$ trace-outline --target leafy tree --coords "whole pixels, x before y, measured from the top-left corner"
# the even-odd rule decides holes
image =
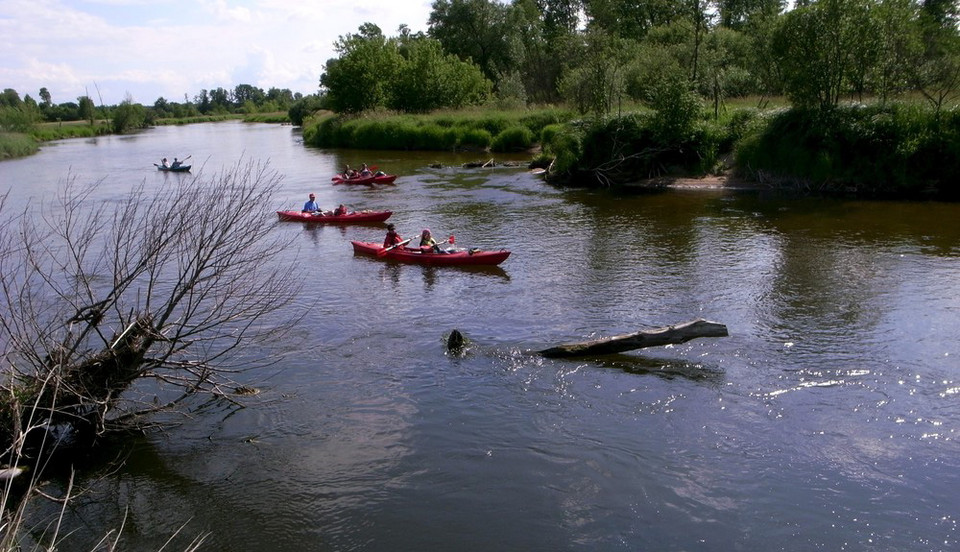
[[[933,25],[942,29],[956,28],[957,21],[960,16],[960,7],[956,0],[922,0],[920,6],[925,18],[930,21]]]
[[[46,87],[41,87],[39,91],[39,95],[42,101],[41,105],[45,107],[50,107],[52,104],[52,98],[50,93]]]
[[[495,97],[496,106],[500,109],[508,110],[524,108],[527,104],[527,96],[522,77],[518,72],[515,71],[499,77]]]
[[[428,23],[430,36],[438,40],[446,52],[454,54],[464,61],[471,61],[480,67],[488,79],[494,82],[499,74],[515,69],[517,62],[512,46],[515,33],[508,6],[494,0],[435,0],[432,5],[432,10]]]
[[[924,4],[918,22],[918,26],[921,45],[919,49],[920,54],[914,56],[910,65],[910,81],[915,88],[920,91],[936,111],[938,119],[944,104],[948,101],[956,98],[960,89],[960,35],[956,26],[955,6],[951,7],[941,1],[934,2],[929,1]]]
[[[749,23],[743,32],[749,39],[749,47],[744,59],[745,65],[750,68],[751,74],[756,77],[757,91],[762,96],[778,95],[782,93],[784,80],[781,65],[777,62],[774,53],[774,38],[779,19],[777,15],[763,14],[750,19]]]
[[[0,106],[18,107],[23,103],[17,91],[13,89],[8,88],[3,90],[0,94]]]
[[[837,105],[842,95],[856,86],[859,76],[873,64],[879,51],[876,42],[868,38],[879,31],[875,18],[871,18],[870,7],[866,0],[821,0],[816,3],[796,9],[784,15],[773,37],[773,53],[783,72],[785,93],[796,106],[822,109],[831,109]]]
[[[880,52],[877,62],[867,76],[869,88],[880,98],[881,103],[885,103],[889,97],[906,91],[910,83],[911,66],[917,58],[921,58],[923,49],[916,6],[912,0],[881,0],[876,9],[875,14],[880,30],[878,38]]]
[[[171,112],[170,104],[166,99],[162,97],[158,97],[153,106],[153,109],[157,117],[164,118],[169,116]]]
[[[702,117],[702,105],[700,97],[692,90],[688,79],[674,77],[662,79],[654,86],[650,104],[656,111],[652,124],[655,136],[660,143],[669,145],[680,144],[690,141],[693,136],[697,123]]]
[[[14,107],[4,105],[0,106],[0,131],[17,132],[25,133],[30,131],[40,119],[40,113],[35,103],[22,102],[19,106]]]
[[[562,37],[566,37],[575,34],[580,22],[580,15],[584,7],[584,0],[536,0],[542,15],[545,36],[549,42],[553,43]]]
[[[379,27],[371,23],[364,23],[357,34],[342,36],[335,42],[335,48],[340,57],[328,60],[325,71],[321,76],[320,82],[321,88],[326,89],[331,107],[337,112],[355,113],[387,104],[390,93],[389,86],[397,69],[403,61],[394,41],[387,41]]]
[[[113,133],[120,134],[133,130],[143,128],[147,125],[147,116],[146,109],[140,104],[133,103],[132,98],[128,95],[124,101],[111,111],[111,126]]]
[[[293,103],[288,110],[288,116],[294,126],[302,126],[305,119],[317,111],[321,110],[326,108],[326,98],[316,94],[302,97]]]
[[[88,96],[78,97],[78,115],[79,119],[88,121],[93,124],[95,116],[95,106],[93,100]]]
[[[518,70],[523,80],[523,84],[528,100],[534,103],[550,103],[559,101],[558,84],[562,74],[567,50],[564,45],[573,43],[572,32],[566,35],[548,31],[541,8],[536,0],[515,0],[510,9],[509,19],[513,22],[516,31],[515,48],[518,61]]]
[[[745,30],[755,18],[775,16],[783,12],[786,4],[785,0],[718,0],[717,5],[720,17],[719,26],[737,30]]]
[[[288,89],[280,89],[273,87],[266,92],[266,101],[274,102],[279,110],[286,110],[294,103],[295,99],[293,93]]]
[[[205,114],[210,112],[212,108],[212,103],[209,95],[207,89],[201,89],[200,93],[195,97],[194,102],[197,106],[200,113]]]
[[[749,38],[742,33],[725,27],[720,27],[715,29],[706,36],[699,58],[700,62],[699,78],[696,83],[699,94],[712,100],[714,116],[718,117],[720,109],[725,99],[732,96],[744,96],[758,89],[756,79],[745,65],[749,58],[750,48]]]
[[[627,50],[625,41],[613,38],[601,31],[594,30],[587,34],[581,48],[579,62],[565,72],[560,84],[561,94],[582,113],[592,112],[596,115],[601,116],[609,113],[615,103],[621,99],[625,91],[624,66],[627,60],[624,54]]]
[[[248,84],[240,84],[235,87],[233,94],[233,99],[234,105],[238,107],[243,106],[248,102],[252,102],[253,106],[260,106],[265,100],[266,96],[262,89],[253,86]]]
[[[231,96],[231,92],[221,87],[219,87],[209,92],[209,97],[210,109],[206,112],[230,112],[233,105],[233,102]]]
[[[391,86],[387,107],[401,111],[424,112],[445,107],[457,108],[482,102],[490,91],[490,83],[476,65],[462,61],[455,55],[445,54],[439,41],[432,38],[422,37],[406,39],[399,49],[403,54]]]
[[[585,8],[590,21],[591,28],[599,28],[622,38],[643,39],[651,29],[658,26],[669,25],[680,18],[684,11],[682,3],[676,0],[585,0]]]

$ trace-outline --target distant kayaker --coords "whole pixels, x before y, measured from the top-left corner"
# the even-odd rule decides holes
[[[359,173],[361,177],[369,176],[372,174],[368,167],[366,163],[363,163],[361,167],[360,173]]]
[[[334,211],[333,214],[337,216],[346,215],[347,213],[347,209],[344,204],[340,204]]]
[[[404,240],[403,239],[400,234],[396,232],[394,224],[391,223],[387,225],[387,233],[384,240],[383,245],[384,249],[385,248],[391,247],[400,243]]]
[[[346,178],[352,178],[356,176],[356,172],[348,165],[345,165],[345,168],[343,173],[343,177]]]
[[[318,205],[315,200],[315,194],[311,193],[310,192],[308,201],[303,206],[302,212],[306,213],[317,214],[317,213],[322,214],[322,211]]]
[[[182,163],[175,157],[175,158],[171,166],[171,168],[178,168],[180,167]]]
[[[169,164],[167,158],[163,158],[161,164],[162,167],[165,168],[169,168]]]

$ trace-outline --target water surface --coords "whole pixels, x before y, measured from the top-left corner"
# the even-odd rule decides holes
[[[101,181],[97,192],[105,201],[136,186],[192,176],[158,173],[151,163],[190,154],[196,176],[244,159],[266,160],[285,177],[276,208],[296,208],[314,191],[321,205],[394,210],[392,221],[406,237],[427,226],[438,236],[454,235],[458,245],[510,249],[512,256],[499,269],[471,270],[398,265],[352,254],[349,239],[382,240],[384,225],[321,227],[264,220],[295,240],[288,255],[317,306],[282,346],[294,353],[280,365],[246,373],[244,382],[263,391],[246,409],[199,403],[184,424],[138,441],[121,469],[98,478],[85,473],[81,483],[92,488],[67,514],[65,525],[73,531],[60,550],[88,550],[106,531],[123,526],[124,549],[156,550],[182,526],[175,548],[208,531],[207,550],[423,551],[558,550],[957,550],[960,475],[960,350],[956,338],[960,322],[960,206],[954,204],[793,199],[705,190],[627,196],[552,188],[522,168],[462,169],[459,165],[478,156],[435,153],[330,151],[305,148],[292,127],[231,122],[159,128],[134,136],[58,142],[30,158],[0,163],[0,181],[14,205],[49,200],[68,173],[83,182]],[[593,359],[546,360],[532,351],[565,342],[697,319],[725,323],[731,336]],[[343,164],[365,162],[400,175],[393,187],[334,186],[329,179]],[[465,358],[446,355],[442,337],[455,327],[472,339],[473,347]]]

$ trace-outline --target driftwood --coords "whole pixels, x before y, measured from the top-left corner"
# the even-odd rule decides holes
[[[724,337],[729,335],[725,325],[701,319],[697,319],[689,322],[617,336],[608,337],[594,340],[563,344],[539,351],[540,355],[551,358],[612,354],[640,348],[684,343],[692,339],[704,337]]]
[[[461,165],[465,168],[486,168],[494,165],[494,159],[492,158],[485,162],[480,161],[474,162],[468,162]]]

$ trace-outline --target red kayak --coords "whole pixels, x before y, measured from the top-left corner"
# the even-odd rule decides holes
[[[344,177],[341,173],[331,178],[334,184],[349,184],[372,185],[374,182],[375,176],[372,175],[366,176]]]
[[[342,215],[327,214],[323,215],[306,213],[299,211],[276,211],[281,221],[343,224],[356,223],[379,222],[385,221],[392,215],[392,211],[371,211],[358,211],[352,212]]]
[[[446,253],[436,253],[429,250],[425,252],[419,248],[409,247],[398,247],[389,250],[382,254],[377,254],[384,250],[382,243],[351,241],[355,254],[371,255],[378,258],[394,260],[399,262],[434,266],[475,266],[482,265],[491,266],[500,264],[510,255],[510,251],[506,250],[494,251],[485,251],[473,249],[453,249]]]
[[[334,184],[357,184],[361,185],[384,184],[392,184],[396,179],[398,175],[372,175],[364,176],[346,177],[341,174],[339,174],[331,178]]]

